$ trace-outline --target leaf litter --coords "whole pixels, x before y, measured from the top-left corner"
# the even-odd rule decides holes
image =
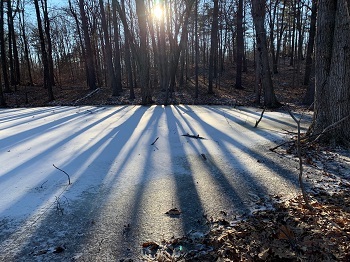
[[[185,236],[168,240],[163,240],[159,243],[150,242],[143,245],[144,252],[143,261],[350,261],[350,153],[345,149],[339,148],[327,149],[318,145],[308,148],[304,156],[305,179],[308,184],[308,191],[313,210],[308,210],[301,195],[289,200],[283,200],[277,195],[271,196],[272,208],[258,209],[248,216],[232,221],[226,221],[225,211],[219,211],[222,218],[214,219],[206,219],[210,229],[204,234],[191,232]],[[297,158],[293,154],[293,149],[289,148],[285,149],[281,148],[286,157]]]

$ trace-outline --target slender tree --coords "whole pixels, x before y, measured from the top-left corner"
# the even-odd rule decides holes
[[[136,0],[136,10],[138,21],[139,30],[140,46],[140,53],[138,54],[139,58],[139,66],[141,85],[142,104],[145,105],[153,103],[151,90],[150,85],[150,69],[149,52],[147,38],[148,40],[147,19],[147,13],[146,6],[143,0]]]
[[[33,81],[31,65],[29,52],[29,48],[26,31],[26,27],[24,17],[24,6],[22,6],[19,15],[20,29],[23,43],[24,47],[24,56],[28,72],[29,83],[28,84],[32,86],[33,86]]]
[[[2,87],[1,74],[0,75],[0,107],[6,107],[6,103],[5,98],[4,96]]]
[[[4,34],[4,6],[3,2],[5,1],[0,1],[0,46],[1,64],[3,76],[4,86],[4,92],[8,93],[11,92],[10,83],[9,84],[8,73],[8,65],[6,51],[6,46]]]
[[[119,26],[117,14],[117,10],[115,2],[112,2],[113,18],[114,41],[114,65],[115,69],[116,85],[116,93],[120,93],[122,92],[122,88],[121,71],[122,71],[121,66],[120,44],[119,35]]]
[[[49,72],[50,81],[52,86],[55,86],[54,69],[54,65],[52,53],[52,49],[51,30],[50,21],[48,13],[47,0],[41,0],[42,8],[43,12],[44,24],[45,37],[47,49],[47,56]]]
[[[106,15],[104,9],[104,5],[103,0],[99,0],[99,1],[101,16],[102,27],[105,45],[105,61],[107,69],[107,80],[108,86],[112,91],[112,96],[116,96],[120,95],[120,88],[117,84],[117,80],[115,75],[112,57],[112,49],[109,37],[109,34],[106,19]]]
[[[237,51],[236,60],[236,81],[235,88],[238,89],[243,89],[242,82],[242,73],[243,57],[244,47],[243,20],[243,8],[244,0],[238,0],[237,17],[237,46],[236,53]]]
[[[216,67],[216,62],[218,43],[218,19],[219,9],[218,0],[213,0],[214,2],[213,14],[212,19],[213,19],[212,23],[211,34],[211,42],[209,60],[209,73],[208,82],[209,80],[208,89],[208,94],[212,94],[214,93],[213,89],[214,69],[215,65]]]
[[[89,33],[88,22],[84,6],[85,5],[84,0],[79,0],[79,7],[81,18],[81,25],[83,30],[84,42],[84,46],[85,52],[85,56],[86,70],[87,68],[86,75],[88,87],[92,90],[96,89],[96,78],[94,65],[93,52],[91,44],[90,35]]]
[[[14,85],[18,85],[20,82],[20,67],[18,51],[17,42],[16,36],[14,28],[14,16],[12,8],[12,1],[7,1],[8,7],[8,19],[9,39],[9,51],[10,57],[12,61],[10,64],[11,68],[12,66],[11,73],[11,84]],[[19,5],[18,1],[16,5]],[[19,9],[17,6],[16,10]]]
[[[310,78],[312,70],[313,60],[314,45],[316,32],[316,28],[317,8],[317,0],[314,0],[313,2],[312,0],[311,17],[309,33],[309,39],[307,47],[306,63],[305,70],[304,80],[303,84],[305,85],[309,85]]]
[[[37,19],[39,35],[41,51],[42,60],[44,69],[44,86],[48,91],[48,98],[49,102],[54,100],[54,96],[52,86],[51,80],[50,73],[48,58],[45,44],[45,40],[43,32],[42,24],[38,0],[34,0],[35,7]]]

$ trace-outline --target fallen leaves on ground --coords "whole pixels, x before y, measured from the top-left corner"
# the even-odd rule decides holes
[[[350,176],[349,172],[350,158],[348,152],[341,149],[332,151],[317,147],[312,152],[309,148],[310,165],[305,167],[307,179],[313,183],[309,195],[313,211],[307,208],[301,195],[283,202],[278,196],[274,196],[275,201],[273,209],[269,210],[256,211],[250,216],[244,219],[230,223],[227,219],[207,220],[211,230],[204,234],[189,234],[181,238],[175,238],[161,242],[154,254],[144,256],[144,261],[350,261]]]
[[[173,208],[171,209],[164,214],[170,215],[172,215],[176,216],[181,214],[181,211],[177,208]]]
[[[246,219],[232,225],[215,221],[211,222],[211,228],[208,233],[195,237],[190,234],[181,238],[175,238],[168,241],[164,241],[158,245],[153,242],[147,243],[146,248],[157,246],[157,252],[151,256],[146,256],[144,261],[277,261],[294,261],[298,260],[311,261],[350,261],[350,211],[343,208],[350,205],[350,195],[348,191],[341,194],[330,196],[322,194],[312,196],[312,205],[315,209],[311,211],[305,207],[302,196],[281,203],[275,203],[275,210],[259,211]],[[340,201],[343,205],[337,205]]]

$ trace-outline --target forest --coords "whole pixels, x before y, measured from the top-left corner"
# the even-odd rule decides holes
[[[348,261],[350,257],[349,169],[350,165],[350,6],[349,0],[65,0],[0,0],[0,161],[0,188],[8,193],[0,205],[0,249],[6,250],[0,259],[28,259],[36,262],[41,257],[55,261],[65,258],[80,261],[104,257],[108,261],[119,259],[143,250],[143,261],[304,261]],[[39,202],[27,215],[46,208],[40,218],[21,224],[1,216],[17,214],[17,199],[27,195]],[[5,183],[19,176],[18,192]],[[235,208],[247,211],[237,215],[225,208],[235,206],[236,202],[243,203]],[[193,223],[210,229],[205,233],[190,230]],[[283,191],[299,192],[287,200],[278,194]],[[185,235],[170,236],[173,228],[184,230]],[[123,200],[123,212],[113,213],[121,207],[116,197]],[[66,243],[79,246],[80,254]],[[37,243],[36,236],[45,240],[47,244]],[[62,228],[47,230],[54,223]],[[65,244],[60,242],[66,228]],[[159,214],[159,205],[167,208]],[[26,177],[27,172],[33,176],[32,180]],[[62,182],[67,175],[69,184]],[[161,230],[152,232],[158,225]],[[157,177],[164,171],[164,178]],[[151,238],[163,236],[162,240]]]
[[[25,99],[18,97],[17,106],[36,102],[36,98],[31,92],[30,87],[39,86],[46,90],[45,103],[59,98],[67,87],[79,89],[87,87],[91,91],[100,92],[98,88],[108,88],[109,92],[104,94],[105,98],[127,94],[127,100],[139,99],[141,104],[152,104],[155,97],[162,93],[162,99],[156,103],[165,104],[172,103],[177,91],[188,90],[191,99],[195,104],[201,94],[213,94],[222,89],[231,96],[243,89],[252,90],[253,96],[247,101],[272,107],[277,107],[279,103],[275,97],[274,84],[271,78],[282,70],[291,71],[286,77],[290,88],[303,87],[304,103],[311,104],[313,100],[312,95],[313,57],[317,6],[315,1],[268,1],[263,6],[257,1],[169,1],[68,1],[21,1],[1,1],[1,81],[3,86],[1,104],[14,105],[13,98],[9,94],[21,94],[26,87]],[[266,71],[271,71],[271,75],[266,75]],[[269,91],[264,89],[267,83]]]

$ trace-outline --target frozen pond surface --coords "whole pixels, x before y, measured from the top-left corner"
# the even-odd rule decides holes
[[[262,110],[254,108],[237,108],[218,106],[192,106],[180,105],[164,107],[160,106],[76,107],[59,107],[0,109],[0,261],[114,261],[125,258],[132,258],[137,261],[142,254],[141,243],[177,237],[192,231],[204,232],[206,228],[204,216],[216,218],[224,212],[228,214],[229,219],[249,213],[261,206],[269,195],[295,196],[298,192],[297,181],[298,164],[292,160],[278,156],[268,150],[286,135],[286,130],[296,132],[296,125],[288,113],[266,111],[257,129],[253,127],[260,116]],[[180,216],[169,216],[164,213],[175,207],[182,211]],[[56,247],[64,247],[64,252],[55,253]],[[304,128],[311,119],[308,115],[303,123]],[[185,136],[186,134],[203,137],[203,139]],[[71,181],[69,186],[68,175]]]

